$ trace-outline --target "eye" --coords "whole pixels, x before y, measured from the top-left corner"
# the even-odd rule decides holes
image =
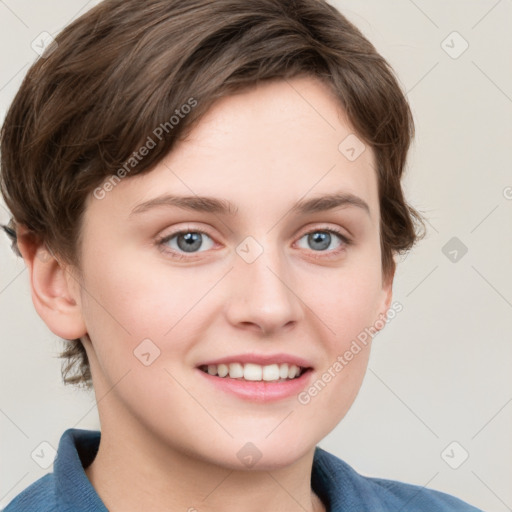
[[[192,255],[209,250],[216,244],[207,233],[201,230],[189,229],[184,229],[164,236],[157,240],[157,244],[161,251],[174,258],[181,259],[186,259],[188,254]],[[304,234],[299,240],[299,247],[301,248],[312,249],[314,253],[326,253],[331,256],[336,255],[344,250],[351,244],[351,240],[339,231],[333,228],[327,228],[323,229],[315,229]],[[310,247],[304,247],[300,243],[303,239]]]
[[[310,247],[300,247],[305,249],[312,248],[316,252],[328,252],[331,254],[336,254],[346,248],[351,242],[348,238],[339,231],[333,228],[327,229],[317,229],[304,234],[299,241],[305,239],[306,243]],[[332,248],[332,243],[336,244],[336,238],[342,242],[337,244],[337,247]],[[329,250],[330,247],[333,250]]]
[[[197,230],[183,230],[165,236],[157,242],[162,251],[169,253],[172,257],[183,258],[182,254],[186,253],[193,254],[199,252],[204,252],[198,249],[208,250],[212,248],[214,244],[213,241],[209,235],[203,231]],[[205,238],[207,242],[205,245]]]

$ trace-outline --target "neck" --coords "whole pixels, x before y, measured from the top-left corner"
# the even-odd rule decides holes
[[[311,474],[314,452],[314,448],[290,466],[269,471],[250,469],[242,471],[224,467],[175,447],[170,447],[155,441],[154,434],[141,430],[108,428],[103,425],[99,450],[93,462],[85,471],[91,483],[109,511],[113,512],[134,510],[208,512],[218,511],[231,512],[242,510],[246,512],[258,512],[262,510],[294,512],[325,512],[325,508],[311,488]]]

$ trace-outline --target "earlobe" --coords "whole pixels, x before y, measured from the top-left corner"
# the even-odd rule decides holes
[[[44,243],[38,240],[24,227],[19,227],[18,232],[18,246],[29,272],[29,276],[32,299],[37,312],[52,332],[63,339],[78,339],[85,335],[87,331],[82,316],[80,301],[80,285],[69,269],[69,266],[64,264],[48,250]]]

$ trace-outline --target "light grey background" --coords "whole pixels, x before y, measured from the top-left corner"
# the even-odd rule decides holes
[[[512,0],[398,0],[340,0],[331,2],[363,31],[394,68],[411,103],[418,132],[410,155],[405,185],[408,199],[428,217],[429,236],[398,266],[393,297],[405,308],[376,338],[367,374],[356,403],[338,427],[319,445],[347,461],[361,473],[418,484],[453,494],[485,510],[499,512],[512,510],[512,349],[510,325],[512,314],[512,67]],[[47,328],[33,309],[25,264],[15,258],[5,237],[0,243],[0,296],[1,354],[0,427],[1,431],[0,508],[27,486],[53,468],[42,469],[30,456],[44,441],[56,448],[62,432],[68,428],[100,429],[94,396],[61,384],[59,352],[63,345]],[[30,64],[38,57],[30,45],[41,32],[58,33],[64,25],[98,2],[79,0],[0,0],[0,122]],[[467,254],[449,252],[453,247],[442,248],[454,237],[467,247]],[[9,214],[0,203],[0,221],[7,222]],[[466,451],[470,456],[457,470],[449,466],[457,465]]]

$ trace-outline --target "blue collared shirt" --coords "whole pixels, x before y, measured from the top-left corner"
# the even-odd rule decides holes
[[[314,455],[311,480],[312,489],[326,505],[328,512],[484,512],[448,494],[396,481],[362,476],[342,460],[317,446]],[[101,432],[81,429],[68,429],[63,434],[60,440],[53,472],[45,475],[25,489],[8,504],[3,512],[109,512],[90,482],[84,470],[93,460],[98,450]]]

